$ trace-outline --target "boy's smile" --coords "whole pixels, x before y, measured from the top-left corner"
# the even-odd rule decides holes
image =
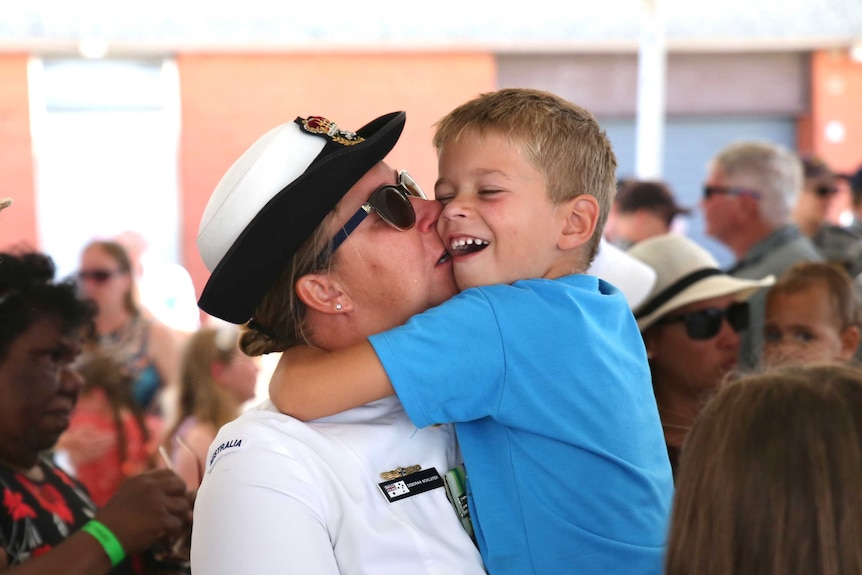
[[[450,253],[457,255],[463,255],[477,252],[488,246],[490,242],[482,239],[471,237],[463,237],[461,238],[453,238],[450,243]]]
[[[507,137],[493,131],[481,135],[473,131],[467,131],[442,146],[438,158],[439,178],[435,186],[435,197],[445,205],[438,223],[438,231],[453,258],[456,281],[460,289],[498,283],[511,283],[520,279],[543,277],[556,277],[568,272],[560,271],[563,252],[558,249],[557,241],[565,219],[565,204],[556,205],[550,200],[542,174],[527,161]]]

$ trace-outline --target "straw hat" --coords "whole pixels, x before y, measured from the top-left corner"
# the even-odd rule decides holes
[[[198,249],[207,268],[212,272],[198,303],[202,310],[213,316],[235,324],[245,323],[298,249],[351,187],[393,148],[403,129],[406,117],[405,112],[394,112],[375,119],[354,133],[343,130],[325,118],[313,116],[277,126],[262,136],[228,169],[211,196],[202,217],[197,238]]]
[[[709,252],[691,240],[679,234],[671,233],[647,239],[634,245],[627,253],[653,268],[656,273],[656,283],[647,299],[633,311],[642,332],[670,312],[694,302],[734,294],[737,301],[747,300],[759,289],[773,284],[775,279],[773,275],[757,280],[735,278],[720,270],[717,262]]]

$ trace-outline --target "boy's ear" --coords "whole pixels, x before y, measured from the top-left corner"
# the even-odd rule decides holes
[[[582,194],[560,205],[564,217],[563,226],[557,244],[558,249],[567,250],[583,245],[591,239],[596,229],[599,213],[599,205],[595,197],[587,194]]]
[[[352,310],[352,301],[338,281],[334,280],[329,273],[313,273],[302,276],[296,283],[296,292],[298,297],[309,309],[324,313],[342,313]]]
[[[860,339],[860,329],[856,326],[851,326],[846,328],[845,328],[841,334],[842,352],[842,358],[846,360],[852,359],[856,352]]]

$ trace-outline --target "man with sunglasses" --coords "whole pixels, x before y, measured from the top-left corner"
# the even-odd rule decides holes
[[[692,241],[678,234],[666,234],[645,240],[632,247],[627,253],[656,270],[656,284],[644,303],[634,309],[646,346],[654,390],[673,471],[676,476],[679,455],[685,437],[705,399],[718,388],[723,378],[737,366],[740,348],[740,333],[748,327],[749,317],[748,298],[759,289],[770,285],[775,281],[773,276],[755,280],[735,278],[721,271],[715,259],[704,249]]]
[[[827,261],[842,265],[853,278],[862,271],[862,236],[848,228],[829,222],[830,209],[839,191],[838,177],[833,171],[820,157],[805,154],[802,158],[804,173],[804,184],[793,210],[793,218],[802,233],[810,238]]]
[[[201,221],[197,246],[212,273],[198,303],[205,312],[229,322],[246,325],[239,345],[247,355],[275,354],[302,342],[326,350],[338,350],[372,334],[405,322],[408,318],[451,297],[456,291],[450,259],[434,227],[442,207],[428,200],[407,173],[395,171],[382,161],[398,140],[405,122],[403,111],[383,116],[352,133],[321,117],[298,118],[266,133],[233,164],[213,193]],[[415,429],[395,397],[306,424],[281,413],[268,400],[222,428],[207,455],[203,480],[196,499],[191,561],[196,575],[300,573],[304,575],[438,573],[477,575],[484,573],[480,555],[447,495],[446,473],[462,462],[451,425]]]
[[[823,257],[810,238],[804,235],[790,217],[803,182],[803,169],[798,156],[784,147],[766,142],[742,141],[731,144],[720,151],[711,161],[700,206],[703,211],[707,234],[726,245],[736,257],[735,263],[727,272],[737,278],[758,279],[771,274],[777,276],[799,261],[822,261]],[[740,367],[751,368],[758,364],[762,349],[765,306],[765,290],[759,290],[749,301],[749,329],[741,332]]]

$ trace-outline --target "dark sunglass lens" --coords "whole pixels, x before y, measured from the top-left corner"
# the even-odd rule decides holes
[[[394,227],[401,230],[406,230],[413,226],[415,222],[415,213],[409,199],[397,188],[393,186],[383,186],[368,200],[371,205],[385,221]]]
[[[748,328],[749,322],[749,307],[747,303],[743,302],[741,303],[736,303],[729,306],[726,312],[728,322],[734,331],[738,332]]]
[[[710,308],[694,312],[688,315],[685,322],[687,334],[691,339],[700,340],[704,340],[713,338],[719,333],[724,311]]]

